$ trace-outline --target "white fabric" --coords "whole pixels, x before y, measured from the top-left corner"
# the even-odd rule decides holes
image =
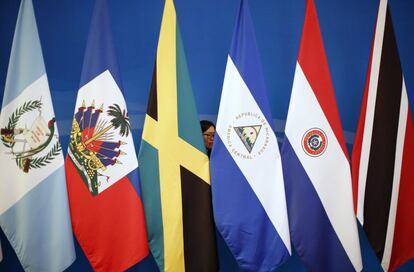
[[[30,178],[28,178],[28,174],[23,172],[17,165],[11,150],[1,143],[0,146],[0,165],[2,176],[2,182],[0,182],[0,215],[16,203],[26,194],[40,183],[52,173],[64,164],[64,160],[62,152],[47,164],[47,167],[43,167],[36,169],[30,169]],[[0,127],[7,127],[10,116],[27,101],[41,100],[42,104],[41,115],[48,122],[54,115],[53,108],[48,105],[52,105],[48,83],[47,76],[45,74],[25,89],[22,93],[3,108],[0,115]],[[20,117],[16,128],[28,129],[32,126],[32,122],[39,116],[40,112],[36,109],[25,113]],[[14,151],[17,151],[30,148],[27,144],[24,147],[24,142],[15,143]],[[57,127],[55,124],[55,136],[49,145],[53,146],[58,139],[58,134]],[[51,150],[47,148],[40,153],[35,157],[43,156]]]
[[[218,116],[217,128],[217,132],[227,149],[254,191],[289,252],[291,254],[291,249],[286,204],[285,192],[280,154],[276,137],[272,129],[242,78],[231,58],[228,56],[226,71],[223,85],[223,89]],[[234,129],[234,127],[247,126],[262,125],[250,154]]]
[[[106,114],[108,107],[114,104],[118,104],[122,110],[126,108],[126,104],[120,89],[112,76],[108,70],[105,71],[86,84],[79,90],[75,110],[75,114],[84,102],[86,107],[95,104],[95,109],[99,109],[103,104],[103,111],[100,116],[100,121],[106,122],[106,126],[110,124],[111,117]],[[126,143],[119,148],[127,155],[119,155],[118,160],[122,163],[117,165],[117,167],[108,167],[101,173],[106,176],[99,177],[100,184],[98,189],[98,193],[102,192],[138,167],[138,163],[135,151],[133,140],[131,133],[127,136],[121,137],[116,129],[114,129],[109,141],[114,142],[120,140]],[[107,181],[106,177],[110,177]]]
[[[356,271],[361,271],[362,265],[358,234],[355,216],[353,210],[350,166],[348,161],[313,91],[302,70],[301,66],[297,62],[285,132],[294,150],[312,183],[319,197],[331,223],[337,235]],[[317,157],[309,156],[303,149],[302,144],[303,136],[311,128],[319,128],[325,132],[327,139],[327,144],[325,152]]]

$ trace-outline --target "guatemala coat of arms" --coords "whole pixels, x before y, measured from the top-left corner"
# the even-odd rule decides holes
[[[1,128],[1,139],[2,143],[9,151],[5,153],[15,160],[17,165],[24,173],[28,173],[31,169],[40,168],[51,162],[54,158],[60,154],[61,149],[55,129],[55,119],[54,117],[46,121],[42,114],[42,102],[39,98],[38,100],[29,100],[18,106],[8,118],[7,126]]]

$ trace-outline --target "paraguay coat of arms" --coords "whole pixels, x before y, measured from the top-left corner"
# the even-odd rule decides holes
[[[46,121],[42,115],[42,104],[41,100],[29,100],[20,105],[8,118],[7,126],[1,128],[1,140],[4,146],[10,151],[6,152],[15,160],[17,165],[23,172],[28,173],[32,169],[41,168],[51,162],[54,158],[60,154],[61,148],[56,134],[55,136],[55,119],[54,117]]]
[[[71,158],[81,177],[91,194],[95,196],[99,194],[101,182],[110,178],[105,175],[105,170],[110,167],[121,163],[117,157],[126,154],[119,148],[127,143],[120,140],[113,139],[128,136],[130,129],[129,119],[126,110],[121,108],[118,104],[111,104],[105,112],[103,104],[100,108],[95,108],[94,102],[87,107],[84,101],[74,116],[68,153]]]

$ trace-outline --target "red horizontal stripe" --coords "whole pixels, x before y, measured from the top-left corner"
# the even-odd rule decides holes
[[[65,163],[68,190],[72,223],[73,230],[84,252],[95,271],[123,271],[135,264],[142,259],[148,254],[147,238],[142,203],[127,176],[123,178],[97,196],[93,197],[79,175],[71,159],[67,157]]]
[[[320,29],[315,6],[313,0],[308,0],[307,3],[305,18],[302,35],[298,58],[298,61],[325,115],[345,155],[348,157],[340,120],[335,98],[333,86],[331,80],[327,61]]]

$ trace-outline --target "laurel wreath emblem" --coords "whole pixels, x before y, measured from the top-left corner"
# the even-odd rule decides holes
[[[61,150],[61,146],[58,140],[46,155],[33,158],[31,160],[27,160],[19,155],[16,155],[15,161],[18,167],[26,172],[30,169],[35,168],[40,168],[51,162],[54,158],[60,154]],[[23,103],[23,105],[17,108],[8,119],[8,123],[6,127],[7,130],[12,131],[15,129],[21,117],[26,113],[36,110],[40,112],[42,108],[42,104],[41,100],[31,100]],[[12,150],[15,144],[14,137],[13,133],[10,135],[1,135],[1,140],[4,146]],[[23,169],[26,168],[26,170]]]
[[[42,102],[39,100],[35,100],[33,101],[27,101],[20,107],[15,110],[9,118],[8,124],[6,128],[11,130],[15,129],[18,122],[21,116],[26,113],[37,109],[40,110],[42,107]],[[14,146],[14,142],[7,138],[7,136],[3,135],[2,135],[1,139],[3,143],[6,147],[11,148]]]
[[[29,169],[36,168],[40,168],[51,162],[54,158],[60,154],[61,148],[59,141],[57,141],[55,145],[52,148],[46,155],[41,157],[35,158],[31,161],[29,165]],[[16,162],[20,169],[23,169],[24,165],[23,164],[23,160],[18,158],[16,158]]]

